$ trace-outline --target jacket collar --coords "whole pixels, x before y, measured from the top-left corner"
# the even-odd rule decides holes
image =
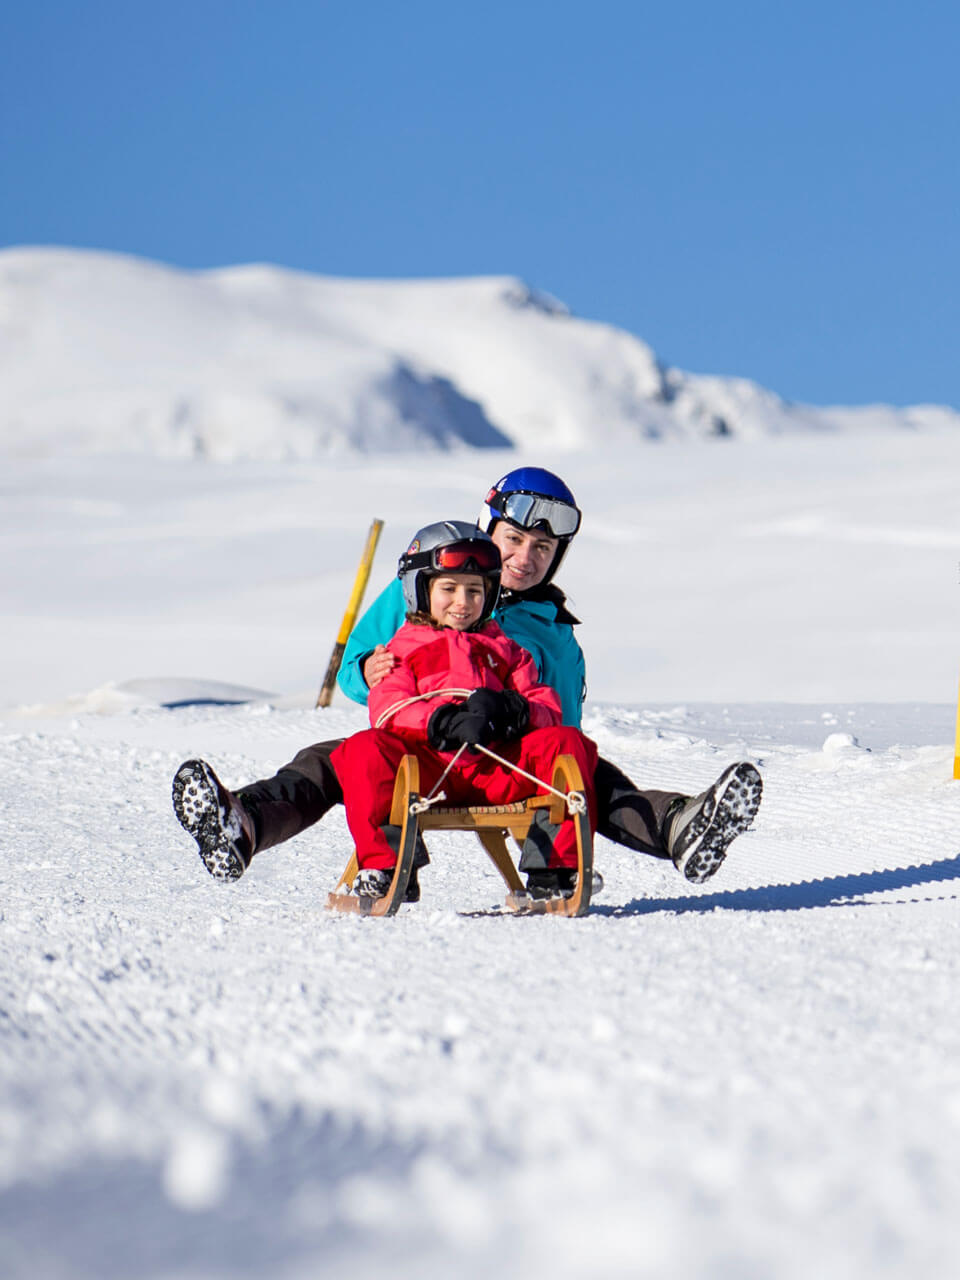
[[[502,588],[497,607],[502,610],[521,603],[553,605],[555,612],[555,621],[573,626],[580,624],[580,620],[567,609],[565,593],[553,583],[543,583],[523,591],[514,591]]]
[[[415,626],[424,626],[438,632],[449,630],[454,630],[454,628],[447,627],[435,620],[431,614],[423,611],[408,611],[405,618],[406,622]],[[479,620],[460,634],[469,634],[482,633],[492,620],[488,617]]]

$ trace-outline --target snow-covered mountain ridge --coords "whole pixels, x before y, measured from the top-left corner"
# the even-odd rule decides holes
[[[563,304],[511,277],[434,280],[356,280],[322,277],[259,264],[193,273],[123,255],[59,248],[14,248],[0,251],[0,453],[34,457],[67,452],[133,452],[165,457],[302,458],[350,453],[476,447],[570,450],[651,438],[754,437],[785,432],[959,425],[960,414],[941,407],[822,409],[788,403],[749,380],[692,375],[663,365],[649,346],[624,330],[572,316]]]

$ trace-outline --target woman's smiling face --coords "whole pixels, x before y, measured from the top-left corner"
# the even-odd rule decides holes
[[[490,536],[500,550],[502,561],[501,585],[504,589],[523,591],[539,584],[548,572],[555,556],[559,543],[558,539],[542,532],[521,530],[503,520],[496,522]]]

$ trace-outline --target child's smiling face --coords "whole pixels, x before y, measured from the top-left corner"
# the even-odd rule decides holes
[[[482,614],[486,595],[485,579],[479,574],[456,574],[450,573],[431,578],[429,598],[431,617],[440,624],[463,632],[478,621]]]

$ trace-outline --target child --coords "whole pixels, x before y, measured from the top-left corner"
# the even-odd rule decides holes
[[[396,838],[388,823],[396,772],[404,753],[418,756],[422,791],[428,794],[461,746],[467,745],[442,784],[450,803],[510,803],[536,794],[535,784],[470,747],[489,744],[505,759],[549,783],[557,755],[571,754],[581,769],[591,829],[595,829],[594,775],[597,759],[596,746],[576,729],[563,726],[560,701],[553,689],[540,683],[532,657],[490,620],[499,592],[501,556],[492,539],[464,521],[442,521],[419,530],[397,567],[408,609],[407,620],[387,646],[397,661],[388,675],[370,691],[368,704],[373,728],[351,736],[332,753],[331,761],[343,788],[349,826],[356,845],[359,873],[352,889],[362,896],[383,897],[389,888],[397,858]],[[576,840],[572,820],[553,827],[538,815],[525,842],[520,867],[528,873],[528,892],[540,898],[574,892],[577,863]]]

